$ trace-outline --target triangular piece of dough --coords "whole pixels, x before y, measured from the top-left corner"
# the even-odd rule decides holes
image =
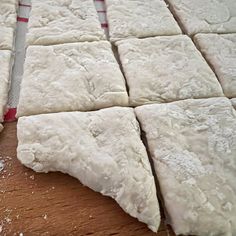
[[[132,108],[125,108],[116,107],[85,113],[81,112],[56,113],[25,117],[19,118],[17,129],[18,140],[19,140],[17,151],[18,159],[26,166],[38,172],[60,171],[68,174],[78,179],[85,185],[98,192],[111,197],[116,200],[123,209],[132,216],[138,218],[138,220],[147,224],[150,229],[156,232],[159,226],[160,220],[159,208],[154,180],[145,147],[140,138],[140,130]]]
[[[135,111],[141,124],[142,128],[146,134],[149,150],[154,162],[156,172],[159,182],[166,209],[170,218],[170,222],[176,234],[187,235],[198,235],[205,236],[214,235],[231,236],[236,235],[236,127],[236,112],[227,98],[212,98],[208,99],[187,100],[165,104],[148,105],[136,108]]]

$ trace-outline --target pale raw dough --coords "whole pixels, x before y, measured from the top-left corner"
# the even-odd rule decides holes
[[[32,8],[30,14],[28,26],[27,44],[32,45],[50,45],[55,44],[75,42],[82,41],[93,41],[98,40],[105,39],[105,34],[101,27],[96,10],[94,4],[92,0],[56,0],[58,1],[50,0],[32,0]]]
[[[232,98],[234,99],[231,99],[231,102],[234,108],[236,109],[236,98]]]
[[[41,172],[60,171],[68,174],[80,180],[82,184],[104,195],[109,196],[116,200],[123,210],[140,221],[146,223],[150,229],[156,232],[159,226],[160,220],[159,208],[154,180],[145,147],[140,138],[140,130],[132,108],[114,107],[91,112],[74,112],[47,114],[20,118],[17,127],[18,144],[17,153],[18,158],[23,164],[37,172]]]
[[[193,35],[197,33],[236,33],[236,1],[234,0],[173,0],[167,0],[170,4],[173,14],[175,14],[180,23],[189,35]]]
[[[217,75],[219,80],[221,84],[225,95],[230,98],[232,97],[236,97],[236,34],[197,34],[194,38],[194,40],[208,61],[212,66]]]
[[[0,124],[0,133],[3,129],[3,127],[1,123]]]
[[[0,30],[1,34],[0,39],[0,50],[10,50],[14,49],[14,29],[9,27],[0,26]]]
[[[66,44],[50,46],[30,46],[27,51],[23,79],[21,86],[21,90],[18,108],[17,112],[17,116],[30,115],[44,113],[66,111],[84,111],[93,110],[113,106],[128,106],[128,95],[126,90],[125,81],[118,64],[112,52],[110,43],[106,41],[99,42],[90,42]]]
[[[0,5],[0,50],[8,50],[14,49],[14,32],[16,27],[17,17],[17,3],[19,3],[15,0],[13,1],[5,0],[1,0]]]
[[[201,99],[180,101],[167,104],[158,104],[139,107],[135,109],[142,128],[146,134],[148,145],[154,164],[166,210],[167,210],[170,222],[176,234],[186,235],[213,236],[232,236],[236,235],[236,139],[236,112],[227,98],[212,98],[208,99]]]
[[[1,6],[7,4],[8,4],[15,7],[15,9],[17,9],[19,5],[19,2],[22,2],[22,0],[1,0],[0,4]],[[28,0],[30,1],[32,0]]]
[[[150,0],[146,1],[140,0],[106,0],[107,11],[107,15],[109,26],[109,32],[111,41],[115,41],[126,38],[134,37],[141,38],[153,36],[164,35],[168,35],[181,34],[181,31],[177,23],[163,0]]]
[[[202,98],[219,96],[223,96],[222,89],[215,75],[206,62],[200,53],[195,47],[191,40],[188,36],[180,35],[176,36],[166,36],[143,39],[130,39],[117,42],[120,58],[129,88],[130,101],[131,105],[135,106],[150,103],[159,103],[185,99],[190,98]]]
[[[8,98],[8,93],[10,86],[10,82],[11,66],[11,51],[7,50],[0,50],[0,122],[4,121],[3,120],[4,113],[6,106]]]
[[[1,0],[0,5],[0,26],[9,27],[15,28],[16,27],[17,17],[17,4],[15,0],[14,1],[6,0]]]

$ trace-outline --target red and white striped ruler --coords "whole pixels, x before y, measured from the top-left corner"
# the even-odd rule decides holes
[[[10,122],[16,120],[15,116],[16,114],[16,108],[19,100],[20,88],[23,72],[23,66],[25,58],[25,37],[27,30],[27,25],[31,6],[30,4],[30,0],[20,0],[18,12],[17,22],[16,39],[14,64],[12,73],[11,84],[11,88],[9,94],[8,106],[8,110],[4,118],[5,122]],[[94,0],[95,6],[97,10],[101,24],[101,25],[105,32],[108,37],[108,25],[106,17],[106,13],[105,4],[104,0]],[[32,99],[33,101],[33,96]]]

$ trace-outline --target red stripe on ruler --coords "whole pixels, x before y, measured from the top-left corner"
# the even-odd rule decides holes
[[[99,2],[104,2],[104,0],[93,0]]]
[[[11,108],[11,110],[10,108],[6,114],[5,113],[4,120],[6,122],[11,122],[16,120],[16,108]]]
[[[28,18],[18,17],[17,16],[17,21],[22,22],[23,22],[27,23],[29,19]]]
[[[103,23],[101,24],[102,28],[108,28],[108,24],[107,23]]]
[[[101,13],[106,13],[106,11],[104,10],[99,10],[96,12]]]
[[[19,6],[26,7],[31,7],[31,5],[23,4],[19,3]]]

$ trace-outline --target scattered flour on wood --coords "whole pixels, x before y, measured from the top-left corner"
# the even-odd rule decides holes
[[[11,220],[12,221],[9,217],[6,217],[5,220],[8,224],[11,224]]]
[[[34,175],[31,175],[29,178],[33,180],[34,180]]]
[[[6,174],[8,175],[3,175],[7,172],[6,167],[8,167],[6,166],[11,167],[11,163],[7,163],[11,160],[12,160],[12,158],[8,156],[2,157],[4,156],[0,156],[0,173],[3,174],[2,177],[3,179],[7,177],[13,175],[10,173]]]

